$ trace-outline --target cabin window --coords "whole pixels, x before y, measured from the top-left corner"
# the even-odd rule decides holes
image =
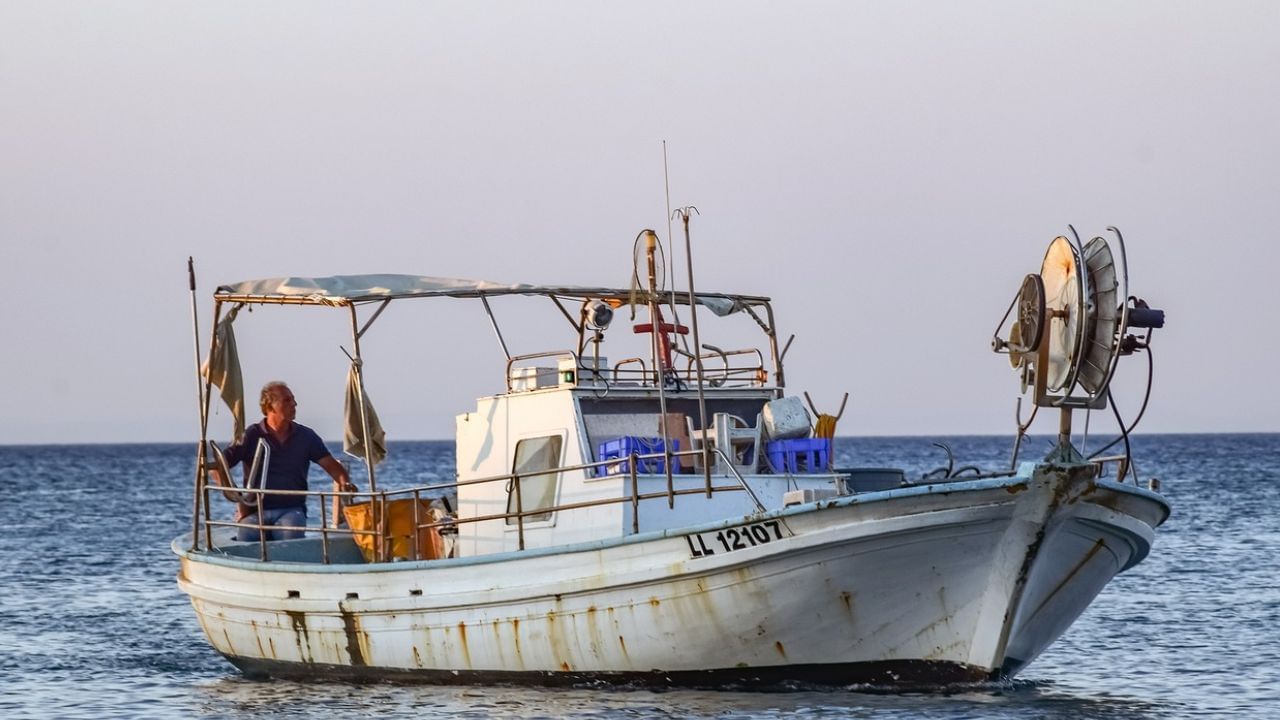
[[[537,472],[559,468],[563,440],[561,435],[544,437],[532,438],[517,441],[512,473],[519,474],[520,505],[525,512],[552,507],[555,501],[559,472]],[[517,512],[517,505],[514,481],[509,491],[507,510],[508,514]],[[525,515],[525,522],[544,521],[550,518],[551,512]],[[518,522],[515,517],[508,517],[505,524],[514,525]]]

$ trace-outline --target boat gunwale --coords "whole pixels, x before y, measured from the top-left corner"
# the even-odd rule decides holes
[[[777,518],[784,519],[829,509],[855,506],[915,497],[962,492],[977,492],[1010,487],[1030,481],[1035,475],[1017,475],[956,482],[933,483],[825,499],[767,511],[685,526],[597,540],[546,547],[507,551],[469,557],[359,564],[328,564],[316,562],[283,561],[236,557],[214,550],[196,550],[182,546],[190,537],[184,533],[171,542],[171,550],[181,558],[214,565],[271,572],[300,573],[331,573],[335,574],[397,572],[421,569],[468,567],[549,556],[577,554],[719,530],[743,523]],[[1097,485],[1108,490],[1129,494],[1154,502],[1163,509],[1163,516],[1166,520],[1171,509],[1166,499],[1153,491],[1112,481],[1098,480]]]

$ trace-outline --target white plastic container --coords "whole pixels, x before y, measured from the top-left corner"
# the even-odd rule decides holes
[[[765,431],[770,440],[776,440],[809,437],[811,426],[810,417],[801,399],[796,395],[766,402],[762,413]]]

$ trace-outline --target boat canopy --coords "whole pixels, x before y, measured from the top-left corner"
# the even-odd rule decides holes
[[[638,302],[647,302],[647,292],[624,289],[563,285],[506,284],[482,280],[394,274],[365,274],[321,277],[286,277],[246,281],[218,287],[214,294],[217,301],[257,304],[296,304],[338,306],[405,298],[430,297],[476,298],[519,294],[608,300],[615,304],[629,304],[635,296]],[[767,305],[768,297],[699,292],[696,296],[697,302],[719,316],[726,316],[752,306]],[[688,305],[688,293],[664,293],[662,301]]]

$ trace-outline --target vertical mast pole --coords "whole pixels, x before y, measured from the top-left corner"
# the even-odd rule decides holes
[[[206,536],[206,547],[212,547],[212,534],[208,522],[211,518],[209,503],[204,501],[205,497],[204,487],[207,483],[207,471],[205,465],[207,461],[207,427],[211,400],[212,378],[212,371],[203,378],[203,399],[201,409],[201,431],[202,435],[198,455],[199,462],[197,469],[197,488],[200,498],[197,503],[203,502]],[[217,299],[215,294],[214,311],[212,320],[210,346],[208,358],[211,367],[212,360],[218,349],[217,328],[221,318],[221,303]],[[228,478],[229,483],[233,480]]]
[[[198,324],[198,314],[193,257],[189,256],[188,261],[189,290],[190,294],[193,335],[194,356],[198,395],[198,406],[200,417],[201,436],[197,451],[197,467],[194,488],[192,527],[192,550],[198,545],[199,531],[199,518],[201,510],[202,494],[201,481],[204,475],[204,468],[206,461],[205,452],[207,429],[207,415],[204,409],[204,383],[201,377],[201,359]]]
[[[655,383],[658,393],[660,417],[659,425],[662,432],[665,456],[664,467],[667,478],[669,507],[674,507],[674,496],[670,491],[673,482],[671,462],[670,435],[667,425],[667,410],[665,394],[665,386],[668,369],[664,364],[665,357],[662,352],[659,333],[663,332],[658,307],[658,298],[656,267],[656,252],[658,240],[655,232],[647,228],[643,233],[645,235],[648,278],[648,300],[651,330],[651,349],[655,373]]]
[[[701,352],[701,347],[695,297],[693,267],[689,226],[690,212],[698,212],[694,206],[687,206],[676,211],[681,217],[684,228],[688,282],[688,300],[690,308],[690,317],[694,348],[694,355],[697,377],[697,392],[700,428],[704,435],[702,446],[704,476],[706,494],[709,498],[712,493],[711,468],[710,463],[711,453],[705,437],[707,426],[707,418],[704,387],[704,369]]]

